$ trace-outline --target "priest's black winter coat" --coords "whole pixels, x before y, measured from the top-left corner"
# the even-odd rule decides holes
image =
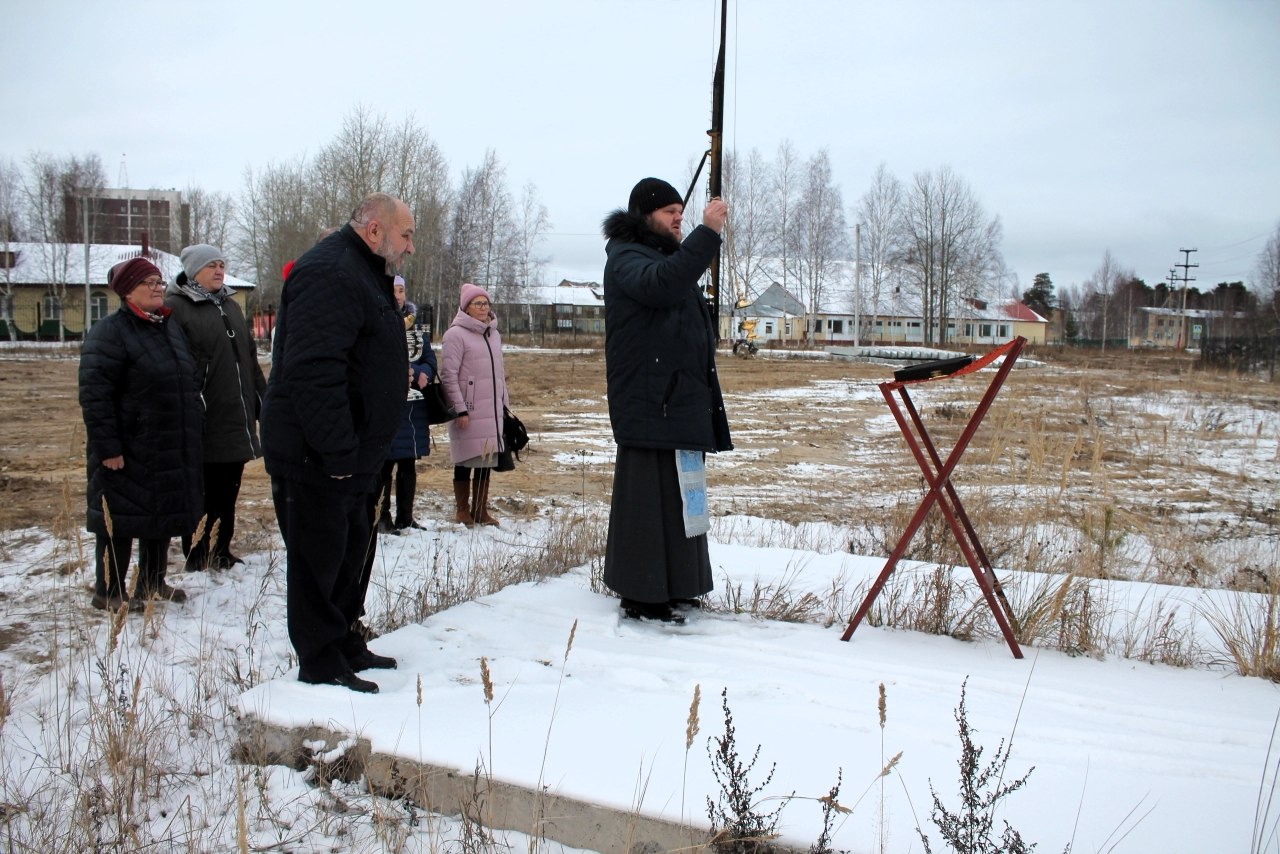
[[[203,513],[202,450],[203,411],[196,379],[196,367],[183,332],[171,319],[156,324],[125,306],[93,326],[85,341],[79,366],[79,399],[86,427],[87,487],[87,527],[93,534],[108,535],[101,501],[105,497],[112,517],[112,536],[119,538],[163,539],[192,533]],[[108,470],[101,461],[123,455],[123,469]]]
[[[709,309],[696,284],[720,248],[720,236],[701,224],[682,243],[651,230],[644,217],[620,210],[609,215],[604,222],[607,257],[603,280],[606,326],[606,361],[609,413],[616,443],[641,448],[725,451],[733,448],[715,364],[715,333]]]
[[[403,319],[382,260],[348,224],[299,257],[284,286],[277,322],[272,365],[260,423],[266,470],[272,476],[354,492],[371,492],[403,418],[408,387],[408,357]]]

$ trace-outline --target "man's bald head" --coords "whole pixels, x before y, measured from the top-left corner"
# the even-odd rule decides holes
[[[402,204],[399,199],[387,193],[375,192],[365,196],[352,212],[350,223],[352,227],[358,230],[366,228],[371,222],[376,221],[386,225],[390,224],[395,215],[398,204]]]
[[[415,230],[414,217],[406,204],[392,195],[378,192],[367,195],[353,211],[349,224],[365,241],[372,251],[387,260],[388,273],[393,274],[398,271],[405,255],[413,253],[412,237]]]

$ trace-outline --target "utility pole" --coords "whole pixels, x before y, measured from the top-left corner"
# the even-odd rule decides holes
[[[860,346],[861,321],[861,293],[860,289],[861,275],[861,265],[860,258],[861,254],[860,223],[855,223],[855,343],[855,347]]]
[[[1184,336],[1188,327],[1186,314],[1187,292],[1188,283],[1197,279],[1188,276],[1190,268],[1198,268],[1198,264],[1190,264],[1190,254],[1198,251],[1198,249],[1181,249],[1177,251],[1184,253],[1184,263],[1174,265],[1183,269],[1181,280],[1183,284],[1182,294],[1181,317],[1177,349],[1184,349]]]

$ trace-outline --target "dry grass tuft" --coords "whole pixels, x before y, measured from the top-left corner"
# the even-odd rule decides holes
[[[1204,617],[1216,634],[1228,658],[1222,663],[1232,667],[1240,675],[1261,677],[1280,683],[1280,585],[1273,584],[1267,592],[1262,594],[1242,594],[1229,597],[1223,602],[1217,599],[1207,599],[1202,611]]]
[[[424,580],[415,588],[390,589],[377,586],[377,571],[369,600],[382,606],[378,612],[371,607],[366,623],[381,634],[421,620],[450,607],[494,593],[509,585],[552,578],[576,567],[590,564],[595,572],[603,557],[607,528],[607,519],[601,513],[560,511],[550,515],[547,530],[533,543],[478,538],[456,551],[436,542]]]
[[[822,617],[826,612],[826,604],[821,597],[812,592],[797,589],[797,576],[801,567],[789,565],[780,581],[776,583],[762,582],[759,578],[755,579],[749,589],[743,584],[732,584],[727,575],[719,589],[705,598],[705,607],[710,611],[733,614],[748,614],[758,619],[762,619],[801,623],[822,622]]]

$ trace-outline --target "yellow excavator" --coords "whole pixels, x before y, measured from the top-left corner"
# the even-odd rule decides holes
[[[758,351],[756,328],[758,319],[742,317],[737,323],[739,336],[734,341],[732,350],[735,355],[745,358],[754,357]],[[738,295],[735,305],[735,314],[752,303],[745,298],[745,289],[744,284],[739,280],[737,289]]]

